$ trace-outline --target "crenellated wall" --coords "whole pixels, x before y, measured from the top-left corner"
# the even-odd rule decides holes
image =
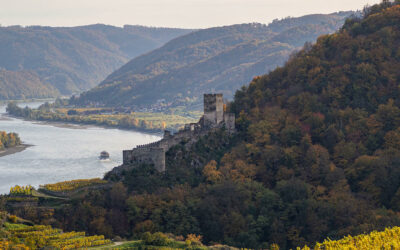
[[[235,131],[235,114],[233,113],[225,113],[224,116],[224,123],[225,127],[229,133],[234,133]]]
[[[165,171],[165,150],[162,148],[152,147],[146,148],[148,147],[144,147],[140,148],[136,148],[132,150],[124,150],[123,153],[124,163],[125,165],[134,164],[143,164],[141,163],[153,164],[157,170],[157,171],[161,172]]]

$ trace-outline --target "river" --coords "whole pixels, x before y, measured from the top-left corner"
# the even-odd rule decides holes
[[[53,125],[7,117],[4,105],[0,104],[0,131],[15,132],[19,134],[23,143],[33,145],[22,152],[0,157],[0,194],[8,193],[11,186],[19,185],[30,185],[37,187],[41,184],[45,184],[68,180],[101,177],[114,167],[122,164],[122,150],[132,148],[137,145],[144,144],[159,140],[161,136],[148,134],[140,132],[101,128],[91,126],[87,127],[74,125],[68,126]],[[110,160],[102,161],[98,159],[99,153],[104,150],[110,153]],[[21,106],[28,106],[33,108],[39,106],[40,102],[18,104]]]

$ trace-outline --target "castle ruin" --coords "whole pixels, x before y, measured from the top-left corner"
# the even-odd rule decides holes
[[[165,153],[172,147],[183,141],[185,141],[192,144],[198,140],[198,138],[206,134],[211,130],[225,127],[228,133],[233,133],[235,130],[235,115],[232,113],[225,113],[223,99],[223,94],[204,94],[204,114],[197,123],[186,124],[183,129],[174,134],[168,131],[164,131],[164,137],[159,141],[152,143],[138,146],[131,150],[123,150],[123,165],[151,164],[160,172],[165,172]]]

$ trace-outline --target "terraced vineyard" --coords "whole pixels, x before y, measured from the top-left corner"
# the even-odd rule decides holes
[[[111,240],[105,239],[103,235],[87,236],[86,237],[85,232],[69,232],[65,233],[60,229],[53,228],[50,226],[39,225],[31,226],[20,224],[14,224],[6,222],[4,225],[5,230],[9,236],[8,236],[6,240],[0,241],[0,249],[39,249],[44,247],[54,249],[76,249],[111,244]]]
[[[322,249],[327,250],[339,250],[344,249],[353,250],[360,249],[364,250],[377,249],[386,249],[390,250],[395,249],[400,249],[400,227],[394,227],[392,228],[387,228],[385,231],[381,232],[374,231],[369,234],[364,234],[353,237],[352,236],[348,236],[336,241],[333,241],[329,239],[326,240],[322,243],[317,243],[314,248],[316,250]],[[304,250],[310,250],[310,248],[306,246],[301,249]]]
[[[28,196],[32,195],[32,193],[33,187],[29,185],[27,186],[21,186],[17,185],[15,186],[10,188],[10,194],[13,195],[24,195]]]
[[[48,184],[40,186],[40,189],[42,189],[55,192],[63,192],[72,191],[79,188],[91,186],[101,184],[105,184],[108,182],[99,178],[95,178],[93,179],[80,179],[68,181],[61,182],[53,184]]]
[[[36,198],[40,197],[45,198],[50,198],[61,199],[60,196],[63,197],[68,196],[72,191],[76,191],[81,188],[90,187],[95,187],[102,186],[108,182],[99,178],[95,178],[91,179],[80,179],[62,182],[51,184],[40,185],[39,190],[37,190],[33,187],[29,185],[25,186],[21,186],[17,185],[10,188],[8,200],[20,201],[24,201],[30,197],[32,198]]]

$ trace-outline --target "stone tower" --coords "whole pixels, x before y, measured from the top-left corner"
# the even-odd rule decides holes
[[[215,127],[224,121],[224,112],[223,95],[221,94],[204,94],[204,126],[207,127]]]

